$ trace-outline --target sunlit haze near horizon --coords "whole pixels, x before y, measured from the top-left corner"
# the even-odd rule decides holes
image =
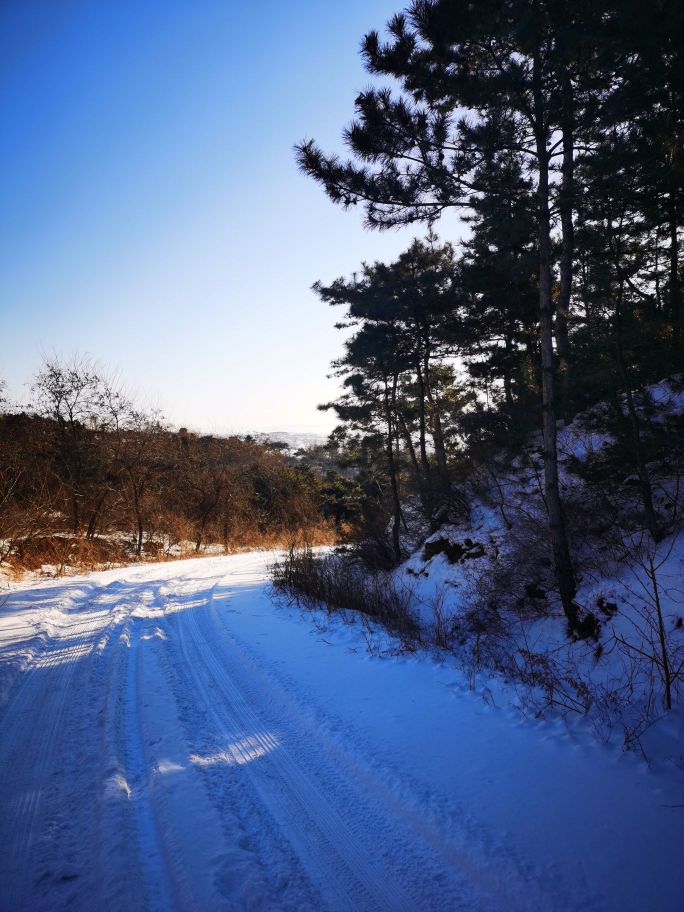
[[[331,203],[317,184],[297,172],[292,145],[312,135],[328,151],[342,151],[340,132],[352,117],[354,96],[370,82],[357,50],[365,31],[382,28],[398,7],[396,0],[353,0],[344,4],[201,2],[13,2],[1,6],[0,291],[3,325],[0,371],[15,402],[23,402],[44,354],[83,352],[122,375],[129,387],[160,408],[171,423],[213,432],[281,430],[322,433],[333,427],[334,417],[315,408],[335,395],[337,381],[326,377],[343,341],[334,324],[339,315],[319,301],[309,286],[354,272],[362,261],[395,257],[421,229],[384,233],[365,231],[361,209],[345,211]]]

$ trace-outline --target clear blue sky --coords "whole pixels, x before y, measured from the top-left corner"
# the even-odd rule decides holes
[[[340,353],[341,338],[333,325],[337,314],[316,299],[309,285],[353,271],[361,261],[395,257],[416,232],[365,232],[360,211],[345,212],[331,203],[315,183],[296,172],[292,144],[312,135],[327,149],[340,149],[340,130],[352,116],[355,93],[369,83],[357,51],[366,30],[381,27],[403,4],[394,0],[347,0],[343,3],[210,0],[4,0],[0,7],[0,371],[15,398],[26,399],[25,383],[39,366],[42,352],[87,353],[119,371],[131,387],[158,403],[172,422],[206,430],[329,430],[332,420],[315,406],[335,395],[336,383],[326,379],[330,361]]]

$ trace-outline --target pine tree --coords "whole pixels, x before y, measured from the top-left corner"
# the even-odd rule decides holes
[[[470,3],[461,0],[417,0],[407,16],[397,14],[389,25],[390,42],[382,45],[376,32],[367,35],[362,48],[368,70],[399,80],[402,90],[397,99],[386,89],[370,89],[356,98],[357,119],[344,134],[356,162],[325,156],[311,140],[298,146],[299,166],[322,184],[331,199],[344,205],[365,204],[367,223],[374,228],[434,219],[449,207],[464,207],[476,186],[473,173],[481,153],[477,133],[458,113],[464,108],[515,124],[515,130],[502,133],[502,143],[522,154],[535,181],[538,270],[539,336],[542,369],[542,421],[544,440],[545,497],[549,520],[549,532],[561,602],[572,625],[578,612],[574,603],[576,584],[569,548],[558,477],[556,371],[552,283],[551,202],[550,176],[553,159],[562,154],[556,135],[559,125],[558,51],[554,30],[560,9],[553,3],[519,1]],[[562,54],[570,53],[565,42]]]
[[[456,316],[460,300],[454,253],[451,245],[439,245],[432,235],[426,244],[417,240],[393,263],[367,265],[350,281],[340,278],[327,288],[319,283],[313,287],[325,302],[348,307],[347,317],[341,326],[355,325],[385,327],[395,340],[401,383],[392,401],[398,431],[407,448],[425,511],[429,516],[443,508],[453,506],[448,464],[447,439],[438,370],[440,363],[459,349],[459,324]],[[413,441],[413,422],[417,423],[417,451]],[[435,463],[428,455],[428,434]]]

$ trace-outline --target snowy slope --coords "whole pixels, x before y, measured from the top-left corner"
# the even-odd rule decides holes
[[[493,671],[499,676],[490,686],[502,688],[501,699],[530,713],[560,713],[593,729],[600,739],[644,753],[654,765],[669,765],[684,779],[684,586],[684,533],[680,519],[656,545],[648,535],[635,531],[641,505],[628,455],[616,459],[616,442],[606,430],[606,406],[599,405],[559,431],[560,475],[579,582],[576,601],[584,615],[591,613],[598,622],[597,634],[581,640],[570,637],[555,589],[548,540],[547,520],[542,496],[543,480],[540,438],[531,440],[527,452],[513,461],[504,454],[469,482],[470,517],[459,524],[439,529],[395,573],[397,580],[413,589],[427,640],[435,627],[434,604],[439,604],[441,629],[450,632],[448,644],[464,666]],[[681,380],[654,385],[637,401],[642,414],[649,414],[650,427],[683,421],[684,397]],[[655,505],[661,516],[682,515],[682,487],[677,478],[676,452],[649,465]],[[650,566],[654,573],[671,668],[680,672],[674,683],[674,710],[666,712],[663,680],[650,656],[660,657],[658,621]],[[598,462],[614,473],[609,492],[605,483],[592,485],[587,467]]]
[[[101,909],[474,910],[681,910],[684,891],[681,849],[684,833],[684,785],[676,777],[649,772],[635,755],[607,750],[548,723],[530,723],[478,696],[454,667],[423,654],[401,654],[376,630],[372,655],[360,626],[273,604],[265,581],[268,553],[132,567],[16,588],[0,610],[0,646],[3,670],[0,713],[0,909]]]

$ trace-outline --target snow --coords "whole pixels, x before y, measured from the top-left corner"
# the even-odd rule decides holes
[[[442,552],[431,557],[422,546],[394,572],[395,580],[413,589],[417,612],[428,639],[436,627],[435,602],[441,613],[441,630],[455,630],[451,643],[463,666],[478,665],[472,659],[474,638],[471,616],[496,617],[488,651],[477,646],[480,666],[497,672],[485,685],[501,700],[530,714],[579,711],[581,722],[603,740],[639,751],[653,767],[669,767],[682,779],[684,767],[684,712],[681,681],[675,682],[680,704],[665,714],[663,684],[650,655],[660,656],[653,586],[648,577],[649,560],[656,567],[660,601],[671,669],[684,668],[684,530],[678,527],[657,544],[630,528],[630,516],[640,514],[639,491],[627,479],[615,478],[616,502],[628,520],[619,535],[606,520],[606,503],[576,469],[617,441],[605,430],[607,406],[601,403],[559,429],[560,478],[564,496],[579,525],[570,531],[578,575],[577,603],[585,614],[591,612],[601,622],[598,637],[578,642],[568,637],[567,626],[555,589],[550,562],[539,559],[548,552],[547,521],[541,493],[541,435],[531,438],[527,452],[512,462],[505,453],[468,481],[466,493],[471,510],[468,518],[441,528],[426,543],[444,540],[467,552],[452,564]],[[649,418],[649,425],[679,421],[684,407],[682,377],[651,386],[636,398],[637,408]],[[673,509],[679,489],[676,472],[666,460],[649,465],[656,507],[664,517]],[[550,688],[523,683],[521,670],[539,669],[553,685],[564,684],[567,706],[549,708]]]
[[[681,910],[684,888],[681,848],[684,829],[682,770],[649,771],[638,756],[603,747],[559,722],[525,721],[489,688],[473,689],[453,662],[422,653],[404,653],[380,630],[373,631],[373,650],[354,620],[301,612],[272,600],[266,578],[272,555],[265,552],[123,568],[79,577],[15,586],[0,611],[0,807],[0,909],[12,909],[487,910]]]

